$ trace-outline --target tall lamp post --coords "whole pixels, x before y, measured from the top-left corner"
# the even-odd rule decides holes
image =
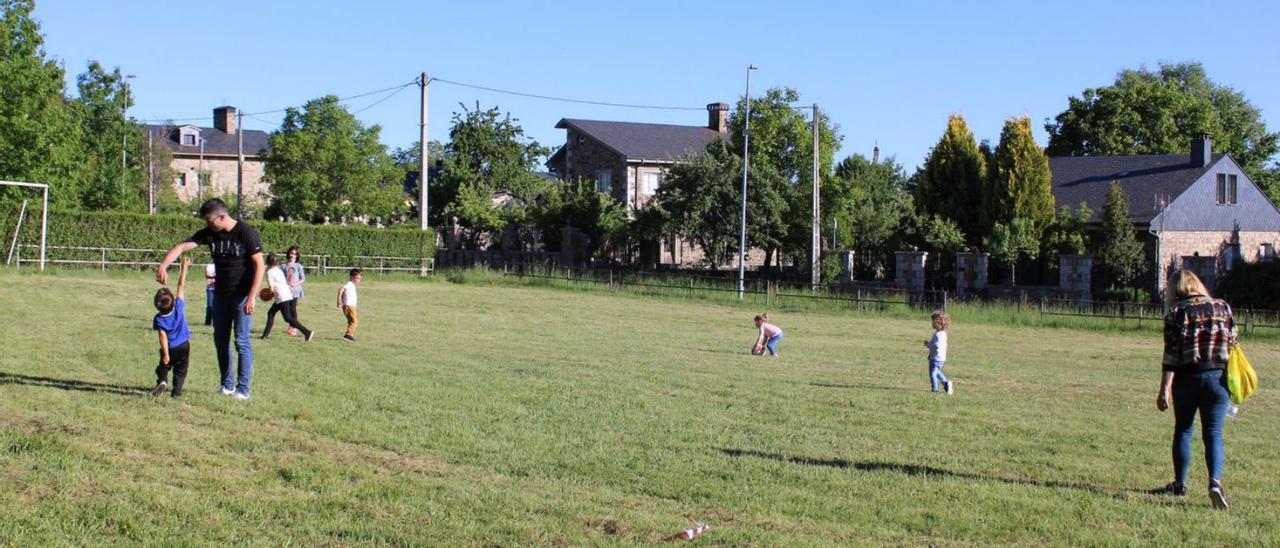
[[[746,70],[746,80],[744,130],[743,168],[741,194],[740,233],[739,265],[738,274],[738,296],[740,300],[744,299],[745,293],[745,273],[747,189],[749,158],[749,127],[751,110],[750,85],[750,73],[758,68],[750,63]]]
[[[133,74],[126,74],[123,80],[123,107],[122,112],[126,123],[123,140],[122,157],[122,173],[127,167],[127,147],[128,125],[127,111],[129,104],[129,95],[128,80],[137,77]]]

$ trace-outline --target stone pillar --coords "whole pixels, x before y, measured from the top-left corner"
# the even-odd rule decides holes
[[[923,292],[925,279],[925,265],[928,253],[919,251],[904,251],[896,253],[895,286],[909,290],[913,296]]]
[[[501,249],[505,252],[521,251],[522,247],[519,232],[514,223],[509,223],[502,232],[501,243]]]
[[[456,250],[461,247],[462,237],[462,228],[458,223],[457,217],[453,217],[450,222],[445,228],[444,234],[445,246],[446,250]]]
[[[842,283],[852,283],[854,280],[855,252],[851,250],[840,252],[840,261],[841,271],[839,281]]]
[[[1211,291],[1215,286],[1218,269],[1218,257],[1214,255],[1202,256],[1197,254],[1190,256],[1183,256],[1181,259],[1181,268],[1190,271],[1198,276],[1207,288]]]
[[[956,254],[956,298],[963,298],[981,293],[989,284],[989,253],[981,252],[963,252]]]
[[[1059,258],[1059,290],[1074,299],[1087,300],[1091,297],[1092,281],[1092,265],[1093,257],[1089,255],[1073,255],[1061,254]]]
[[[576,266],[582,261],[581,253],[582,237],[580,229],[566,226],[561,229],[561,250],[560,261],[562,266],[571,267]]]

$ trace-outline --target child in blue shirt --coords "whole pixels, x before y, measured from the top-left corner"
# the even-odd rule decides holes
[[[185,317],[185,283],[190,261],[188,257],[183,257],[181,262],[176,294],[165,287],[158,290],[153,301],[158,312],[153,319],[153,327],[158,333],[160,345],[160,362],[156,369],[157,383],[151,393],[155,396],[163,394],[168,388],[168,373],[173,370],[173,388],[170,396],[175,397],[181,396],[188,369],[190,332]]]

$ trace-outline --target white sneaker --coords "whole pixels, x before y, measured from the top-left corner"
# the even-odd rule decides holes
[[[313,330],[307,334],[305,338],[305,342],[310,342],[314,339],[315,335],[315,331]]]
[[[238,392],[235,392],[231,395],[234,399],[243,401],[244,400],[249,400],[250,396],[246,394]]]
[[[1220,483],[1215,480],[1210,480],[1209,496],[1214,507],[1221,510],[1228,510],[1228,503]]]
[[[949,395],[954,395],[954,382],[949,380],[946,384],[946,393]]]
[[[221,388],[220,391],[221,395],[227,396],[235,393],[234,389]]]
[[[150,394],[154,396],[159,396],[163,394],[167,389],[169,384],[165,381],[159,381]]]

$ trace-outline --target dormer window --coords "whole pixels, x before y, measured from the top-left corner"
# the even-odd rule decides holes
[[[200,136],[200,130],[197,126],[187,125],[179,128],[179,144],[182,146],[196,146],[199,144]]]
[[[1237,201],[1237,175],[1231,174],[1223,174],[1219,173],[1217,176],[1217,192],[1216,201],[1217,205],[1236,205]]]

